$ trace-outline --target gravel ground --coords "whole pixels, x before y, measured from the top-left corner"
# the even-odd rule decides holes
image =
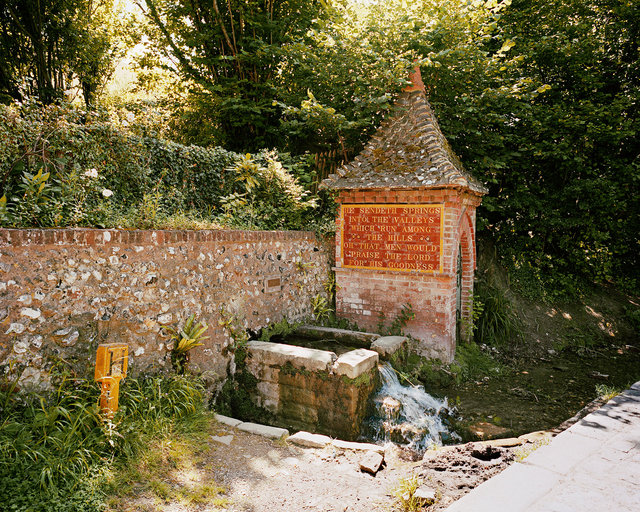
[[[433,489],[439,497],[435,504],[425,505],[424,510],[441,510],[479,484],[503,470],[515,459],[511,448],[493,448],[474,443],[428,452],[424,460],[410,461],[405,453],[393,447],[387,447],[385,466],[374,476],[359,470],[359,463],[364,454],[339,450],[330,445],[322,449],[303,448],[269,440],[221,426],[219,436],[234,435],[229,446],[212,440],[208,458],[212,475],[216,482],[226,488],[231,503],[228,509],[233,512],[316,511],[362,512],[399,510],[393,493],[401,483],[417,475],[424,486]]]

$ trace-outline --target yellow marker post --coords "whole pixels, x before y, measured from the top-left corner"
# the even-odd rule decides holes
[[[111,418],[115,413],[118,407],[119,389],[120,380],[126,377],[128,362],[128,345],[119,343],[112,343],[98,345],[95,370],[95,380],[101,384],[100,408],[102,412]]]

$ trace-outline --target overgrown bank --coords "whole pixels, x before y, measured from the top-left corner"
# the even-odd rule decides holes
[[[530,300],[493,281],[477,294],[476,299],[483,306],[478,313],[474,342],[459,344],[454,362],[448,366],[435,361],[426,362],[410,355],[398,369],[409,382],[422,383],[428,392],[441,397],[448,396],[450,404],[455,405],[459,415],[457,428],[466,440],[477,436],[502,437],[555,428],[592,400],[627,388],[640,379],[640,343],[638,319],[640,302],[635,298],[616,291],[610,287],[593,287],[579,299],[556,301],[552,304]]]
[[[144,228],[204,228],[227,227],[249,229],[331,229],[332,215],[322,198],[309,196],[314,174],[308,156],[292,157],[274,150],[242,155],[217,147],[187,146],[140,133],[105,111],[85,111],[67,104],[42,106],[34,102],[9,106],[0,105],[0,227],[62,227],[66,226]]]

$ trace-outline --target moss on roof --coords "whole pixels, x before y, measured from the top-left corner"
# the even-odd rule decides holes
[[[351,162],[341,167],[322,182],[321,187],[332,189],[364,189],[387,188],[391,189],[456,187],[468,189],[482,196],[488,192],[486,187],[465,170],[459,158],[455,154],[443,134],[423,90],[404,90],[395,104],[395,113],[386,119],[361,153]]]

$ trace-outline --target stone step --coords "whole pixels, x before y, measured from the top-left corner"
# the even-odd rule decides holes
[[[242,421],[237,419],[225,416],[218,414],[214,414],[216,421],[231,427],[236,427],[242,423]]]
[[[370,443],[362,443],[339,440],[333,440],[331,444],[335,447],[339,449],[357,451],[372,451],[383,455],[385,454],[385,450],[384,446],[381,446]]]
[[[290,434],[287,429],[277,427],[273,427],[259,424],[247,422],[244,422],[239,424],[236,428],[239,430],[258,435],[268,438],[278,440],[286,437]]]
[[[374,341],[380,337],[379,334],[341,329],[308,325],[302,325],[295,330],[291,337],[298,336],[310,339],[316,339],[320,340],[329,339],[333,339],[344,344],[359,347],[368,348]]]
[[[318,448],[323,448],[332,442],[331,438],[327,436],[323,435],[310,433],[305,431],[300,431],[287,438],[287,442],[290,443],[305,447]]]

